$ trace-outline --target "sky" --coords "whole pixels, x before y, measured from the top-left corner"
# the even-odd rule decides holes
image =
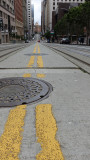
[[[31,0],[31,3],[34,4],[34,22],[38,22],[41,26],[41,1],[43,0]]]

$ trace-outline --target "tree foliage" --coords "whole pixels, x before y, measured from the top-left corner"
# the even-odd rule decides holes
[[[84,27],[86,27],[87,35],[87,43],[88,41],[88,37],[90,34],[90,1],[89,1],[87,2],[86,2],[82,4],[77,7],[72,8],[67,12],[69,13],[65,14],[61,20],[59,20],[54,29],[55,30],[55,34],[58,35],[77,35],[78,38],[79,36],[84,34]]]
[[[48,31],[45,33],[45,37],[48,39],[50,39],[51,36],[50,31]]]

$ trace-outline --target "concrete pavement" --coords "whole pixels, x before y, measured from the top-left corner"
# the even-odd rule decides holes
[[[1,62],[0,63],[0,68],[6,68],[4,69],[0,69],[0,78],[13,77],[23,77],[23,75],[29,73],[33,78],[37,78],[37,74],[45,74],[44,78],[39,78],[45,80],[50,83],[53,87],[53,91],[50,95],[49,98],[42,101],[38,103],[32,105],[28,104],[26,108],[26,117],[25,115],[23,130],[24,128],[22,142],[20,146],[19,159],[22,160],[34,160],[39,153],[42,149],[40,143],[37,142],[38,137],[36,135],[36,107],[41,104],[50,104],[52,107],[52,114],[56,121],[57,130],[56,135],[56,140],[59,142],[62,153],[65,160],[89,160],[90,154],[90,106],[90,76],[86,73],[85,73],[78,69],[78,67],[53,51],[44,46],[40,44],[39,45],[40,50],[36,49],[36,53],[33,53],[36,44],[26,48],[22,51],[20,51],[16,54]],[[4,131],[5,123],[7,122],[8,116],[12,107],[7,108],[0,108],[0,135],[2,135]],[[37,60],[38,54],[42,57],[43,62],[43,66],[40,70],[39,66],[37,69]],[[27,67],[31,57],[34,54],[36,54],[32,67]],[[61,160],[62,157],[55,158],[51,157],[52,160]],[[51,160],[48,157],[46,159]],[[43,159],[41,156],[41,160]],[[40,53],[37,52],[40,51]],[[48,111],[47,114],[48,116]],[[49,125],[49,120],[48,123]]]

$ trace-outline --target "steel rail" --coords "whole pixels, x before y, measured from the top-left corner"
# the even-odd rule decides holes
[[[89,63],[82,60],[77,57],[75,57],[63,51],[52,46],[46,45],[48,44],[44,44],[42,45],[46,46],[54,51],[56,51],[56,53],[60,54],[61,53],[67,56],[68,56],[68,58],[64,56],[63,57],[70,61],[80,68],[82,70],[90,74],[90,72],[89,72],[85,69],[82,67],[80,66],[82,65],[80,65],[75,62],[72,61],[75,60],[78,62],[83,63],[81,64],[88,66],[86,67],[90,67],[90,64]],[[69,58],[69,57],[73,59],[71,61]]]

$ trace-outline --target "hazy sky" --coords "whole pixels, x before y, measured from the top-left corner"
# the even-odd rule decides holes
[[[37,23],[41,24],[41,1],[43,0],[31,0],[31,3],[34,4],[34,22],[39,22]]]

